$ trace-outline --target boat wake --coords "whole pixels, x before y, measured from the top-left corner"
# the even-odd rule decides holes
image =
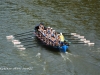
[[[69,53],[68,52],[64,53],[62,53],[60,52],[61,57],[65,60],[63,61],[69,60],[72,64],[72,62],[69,57]]]
[[[65,61],[69,60],[72,64],[72,59],[71,61],[70,57],[79,57],[79,55],[75,55],[67,52],[65,53],[60,52],[61,57],[65,60],[63,61]]]
[[[40,58],[41,54],[42,53],[38,53],[37,52],[36,57]]]

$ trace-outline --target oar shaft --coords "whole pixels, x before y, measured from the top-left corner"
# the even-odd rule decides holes
[[[28,38],[32,39],[32,37],[28,37],[26,38],[18,39],[21,40],[30,39]]]
[[[29,48],[38,47],[36,46],[28,46],[30,47],[26,47],[26,49]]]
[[[87,43],[81,42],[71,42],[71,44],[85,44]]]
[[[33,41],[33,39],[19,39],[19,41],[23,42],[24,41]]]
[[[19,35],[25,34],[31,32],[35,32],[33,31],[29,31],[27,32],[26,32],[14,35],[14,36]]]
[[[80,38],[65,38],[68,40],[80,40]]]
[[[81,41],[77,42],[67,42],[70,44],[88,44]]]
[[[23,43],[28,42],[33,42],[33,40],[28,40],[24,41],[20,41]]]
[[[23,36],[32,35],[34,33],[29,33],[31,34],[24,34],[18,35],[14,35],[15,37],[19,37]]]
[[[64,36],[72,36],[74,35],[68,34],[64,34]]]
[[[26,44],[28,45],[23,45],[26,46],[35,45],[33,44]]]
[[[71,43],[72,42],[81,42],[83,41],[77,40],[70,40]],[[68,41],[69,41],[69,40],[65,40]]]

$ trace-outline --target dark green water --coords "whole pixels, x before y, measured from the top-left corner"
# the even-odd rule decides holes
[[[0,3],[0,75],[99,75],[100,73],[100,23],[99,25],[100,19],[100,1],[98,0],[50,0],[51,1],[45,0],[1,0]],[[41,22],[44,22],[46,26],[50,26],[56,30],[62,32],[72,33],[73,32],[83,35],[89,40],[90,40],[96,44],[94,46],[90,46],[81,44],[72,44],[69,48],[69,53],[66,54],[57,52],[50,51],[50,50],[38,44],[37,43],[36,39],[34,37],[34,43],[32,44],[36,43],[36,46],[32,48],[21,51],[14,47],[12,43],[8,41],[7,42],[6,36],[24,32],[32,30],[35,26],[37,24]],[[23,44],[27,44],[31,42],[27,42]],[[40,53],[42,55],[38,56],[36,56]],[[9,68],[8,70],[6,69]]]

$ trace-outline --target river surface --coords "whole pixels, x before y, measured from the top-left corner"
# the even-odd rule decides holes
[[[0,75],[100,75],[100,0],[0,0]],[[33,38],[33,42],[25,42],[21,44],[27,44],[25,45],[31,44],[32,48],[26,48],[28,49],[22,51],[15,47],[14,46],[10,41],[6,39],[6,36],[21,33],[32,30],[34,29],[35,25],[40,24],[38,23],[42,22],[46,25],[44,26],[49,26],[60,32],[72,33],[72,32],[85,36],[85,38],[96,44],[94,46],[90,46],[82,44],[72,44],[70,45],[68,53],[55,52],[38,44],[36,39],[33,35],[21,36],[15,39],[27,38],[25,37],[32,36]]]

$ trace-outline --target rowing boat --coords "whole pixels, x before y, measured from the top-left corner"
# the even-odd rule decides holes
[[[39,27],[40,26],[35,26],[34,30],[35,29],[34,35],[35,33],[35,35],[42,43],[44,45],[49,48],[53,48],[53,50],[60,51],[60,52],[64,52],[65,53],[68,49],[69,45],[64,43],[64,41],[62,46],[62,42],[61,44],[60,42],[58,46],[54,46],[50,44],[47,44],[47,43],[43,41],[44,40],[40,38],[38,33],[40,33],[40,31],[38,31]],[[45,26],[45,28],[46,28],[46,27]],[[45,38],[46,38],[46,37],[45,36]]]

